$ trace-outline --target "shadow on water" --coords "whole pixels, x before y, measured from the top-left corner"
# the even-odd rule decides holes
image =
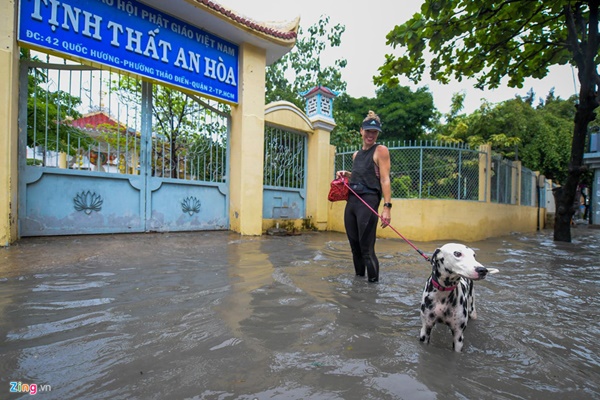
[[[550,231],[529,235],[514,235],[471,243],[482,263],[501,272],[475,284],[479,320],[469,322],[462,354],[453,353],[449,328],[437,324],[429,346],[419,342],[419,301],[430,265],[402,240],[379,240],[376,246],[381,265],[381,282],[374,285],[354,276],[346,236],[338,233],[311,233],[287,237],[244,237],[228,232],[37,238],[25,239],[0,253],[0,398],[27,398],[29,393],[11,393],[11,382],[36,385],[37,393],[48,399],[548,399],[600,399],[600,354],[595,348],[600,339],[597,299],[600,283],[600,230],[580,228],[573,230],[573,243],[555,243]],[[414,243],[427,254],[443,243]]]

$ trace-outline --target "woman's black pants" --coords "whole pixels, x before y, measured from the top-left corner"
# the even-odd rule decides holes
[[[369,282],[377,282],[379,278],[379,263],[375,253],[376,232],[379,219],[377,215],[374,213],[351,192],[347,201],[344,216],[344,222],[347,235],[351,248],[356,275],[360,276],[364,276],[366,270]],[[359,196],[375,210],[379,209],[380,197],[378,194],[365,194]]]

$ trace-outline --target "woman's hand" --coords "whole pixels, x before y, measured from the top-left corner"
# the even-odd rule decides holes
[[[391,219],[391,211],[389,208],[385,207],[384,207],[382,212],[381,215],[381,219],[382,221],[381,226],[382,228],[386,228],[390,223]]]
[[[336,178],[338,179],[344,177],[348,179],[350,178],[351,174],[351,172],[343,170],[341,170],[336,172]]]

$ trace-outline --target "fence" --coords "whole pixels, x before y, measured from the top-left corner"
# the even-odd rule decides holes
[[[517,164],[496,155],[491,156],[491,169],[486,168],[490,155],[485,151],[472,149],[463,144],[445,143],[434,141],[407,141],[403,142],[384,142],[390,151],[391,165],[390,175],[393,198],[440,199],[486,201],[489,193],[491,203],[508,204],[518,204],[536,207],[538,199],[536,173],[526,168],[518,168]],[[352,166],[352,156],[359,148],[345,148],[336,153],[335,170],[350,170]],[[540,200],[540,204],[545,204],[545,192]],[[520,187],[516,187],[519,183],[519,173],[521,173]]]
[[[279,187],[297,189],[304,189],[306,185],[305,179],[306,149],[306,137],[303,135],[272,126],[267,125],[265,129],[264,173],[263,180],[265,186]]]
[[[46,62],[30,61],[27,115],[27,163],[32,166],[74,169],[81,171],[139,175],[142,148],[141,135],[142,82],[138,79],[112,72],[82,65],[55,57],[46,56]],[[228,106],[209,100],[190,95],[159,85],[152,85],[153,101],[151,167],[152,176],[199,181],[224,182],[227,148],[228,122]]]

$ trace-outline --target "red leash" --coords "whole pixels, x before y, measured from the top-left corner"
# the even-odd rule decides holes
[[[343,182],[346,187],[364,204],[383,222],[389,227],[396,233],[407,243],[429,262],[430,262],[430,258],[427,256],[400,233],[391,225],[384,220],[383,217],[366,202],[347,184],[347,180],[343,178]]]

